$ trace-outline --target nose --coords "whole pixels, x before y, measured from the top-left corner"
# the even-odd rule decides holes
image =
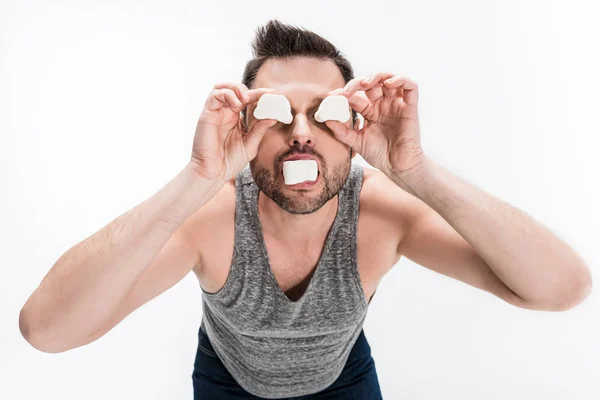
[[[308,119],[305,114],[298,113],[294,117],[291,128],[291,134],[289,140],[289,146],[298,146],[302,148],[306,145],[313,146],[315,145],[315,136],[311,131]]]

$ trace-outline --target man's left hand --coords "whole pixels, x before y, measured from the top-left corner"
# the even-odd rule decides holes
[[[341,94],[348,98],[350,107],[363,116],[364,120],[363,127],[359,130],[351,129],[345,124],[332,120],[324,122],[332,130],[337,139],[348,145],[365,159],[369,164],[390,176],[394,174],[398,175],[418,167],[424,158],[420,140],[420,131],[418,117],[418,89],[416,83],[407,78],[384,72],[380,72],[363,79],[351,79],[343,89],[335,89],[329,94]]]

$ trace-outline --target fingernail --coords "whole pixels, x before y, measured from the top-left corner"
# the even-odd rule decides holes
[[[370,83],[371,79],[372,81],[372,76],[369,76],[363,80],[363,82],[368,83]]]

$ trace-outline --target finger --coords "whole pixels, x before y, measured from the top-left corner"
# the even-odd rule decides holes
[[[217,83],[214,87],[214,89],[220,89],[225,88],[233,90],[241,101],[243,101],[246,97],[245,98],[245,93],[249,90],[246,85],[240,83],[230,82],[220,82],[222,83]]]
[[[238,112],[243,108],[243,104],[234,92],[233,90],[229,89],[221,89],[219,90],[223,90],[222,94],[227,102],[224,102],[224,106],[229,108],[233,111]]]
[[[393,98],[398,98],[402,97],[402,88],[397,88],[399,89],[387,87],[385,84],[381,86],[381,87],[384,97]]]
[[[232,109],[233,111],[238,112],[243,108],[242,104],[235,93],[229,89],[214,89],[210,94],[207,100],[206,105],[207,109],[211,111],[215,111],[223,107]]]
[[[276,89],[270,88],[258,88],[256,89],[252,89],[245,92],[247,98],[244,102],[245,105],[251,104],[258,101],[262,95],[266,94],[267,93],[272,93],[276,92]]]
[[[384,85],[390,88],[395,88],[398,90],[402,90],[403,101],[408,104],[418,104],[418,87],[416,83],[410,79],[406,77],[398,76],[394,76],[384,81]]]
[[[351,95],[344,94],[348,99],[350,107],[359,113],[364,116],[364,112],[371,107],[371,101],[363,91],[358,91]]]
[[[398,85],[397,75],[388,78],[382,77],[383,83],[382,89],[385,97],[403,97],[403,90],[400,83]]]
[[[344,88],[339,88],[332,90],[326,93],[326,96],[333,95],[343,95],[343,92]]]
[[[343,89],[342,94],[347,95],[353,95],[356,91],[361,90],[362,90],[361,79],[357,78],[353,78],[355,79],[351,79],[348,83],[347,82]]]
[[[384,96],[383,89],[383,84],[379,84],[365,90],[364,91],[365,94],[368,99],[372,102],[374,102]]]
[[[256,108],[257,104],[256,104],[263,95],[268,93],[275,94],[278,90],[271,88],[258,88],[256,89],[252,89],[246,92],[247,98],[243,103],[245,108],[247,106],[246,112],[248,116],[253,115],[253,110]]]
[[[265,134],[268,129],[275,125],[279,121],[271,119],[265,119],[263,120],[258,120],[252,125],[247,133],[243,136],[246,144],[251,150],[252,154],[256,152],[261,141]]]
[[[350,128],[346,125],[338,121],[332,120],[326,120],[325,123],[327,127],[331,130],[336,138],[343,143],[351,147],[357,151],[360,142],[358,134],[356,130]]]
[[[387,72],[377,72],[368,76],[361,80],[362,88],[369,89],[377,85],[383,85],[383,81],[390,78],[394,76],[395,74]]]
[[[353,110],[359,113],[364,115],[364,111],[371,106],[371,102],[363,91],[356,91],[352,94],[346,93],[343,88],[339,88],[328,92],[328,95],[341,95],[347,98],[351,111]]]
[[[383,81],[393,76],[393,73],[385,72],[377,72],[366,77],[360,82],[368,98],[372,101],[374,101],[384,96],[390,97],[394,95],[394,92],[386,91],[384,90]]]
[[[345,96],[346,94],[353,95],[360,90],[364,91],[368,99],[372,102],[383,96],[383,92],[381,88],[381,85],[369,88],[369,86],[363,83],[363,79],[355,78],[348,82],[345,87],[343,93]]]
[[[246,134],[250,135],[254,132],[260,132],[265,131],[270,128],[279,123],[279,121],[275,119],[260,119],[262,120],[257,120],[252,124],[251,125],[247,131]]]

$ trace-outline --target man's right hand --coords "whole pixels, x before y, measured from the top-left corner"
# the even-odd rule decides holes
[[[257,120],[246,133],[240,117],[240,111],[250,104],[257,102],[263,94],[274,92],[276,89],[260,88],[249,90],[244,84],[228,83],[216,84],[208,97],[198,121],[194,138],[191,159],[195,171],[204,179],[226,181],[230,179],[243,169],[246,164],[256,157],[259,145],[266,130],[275,125],[278,121],[274,119]]]

